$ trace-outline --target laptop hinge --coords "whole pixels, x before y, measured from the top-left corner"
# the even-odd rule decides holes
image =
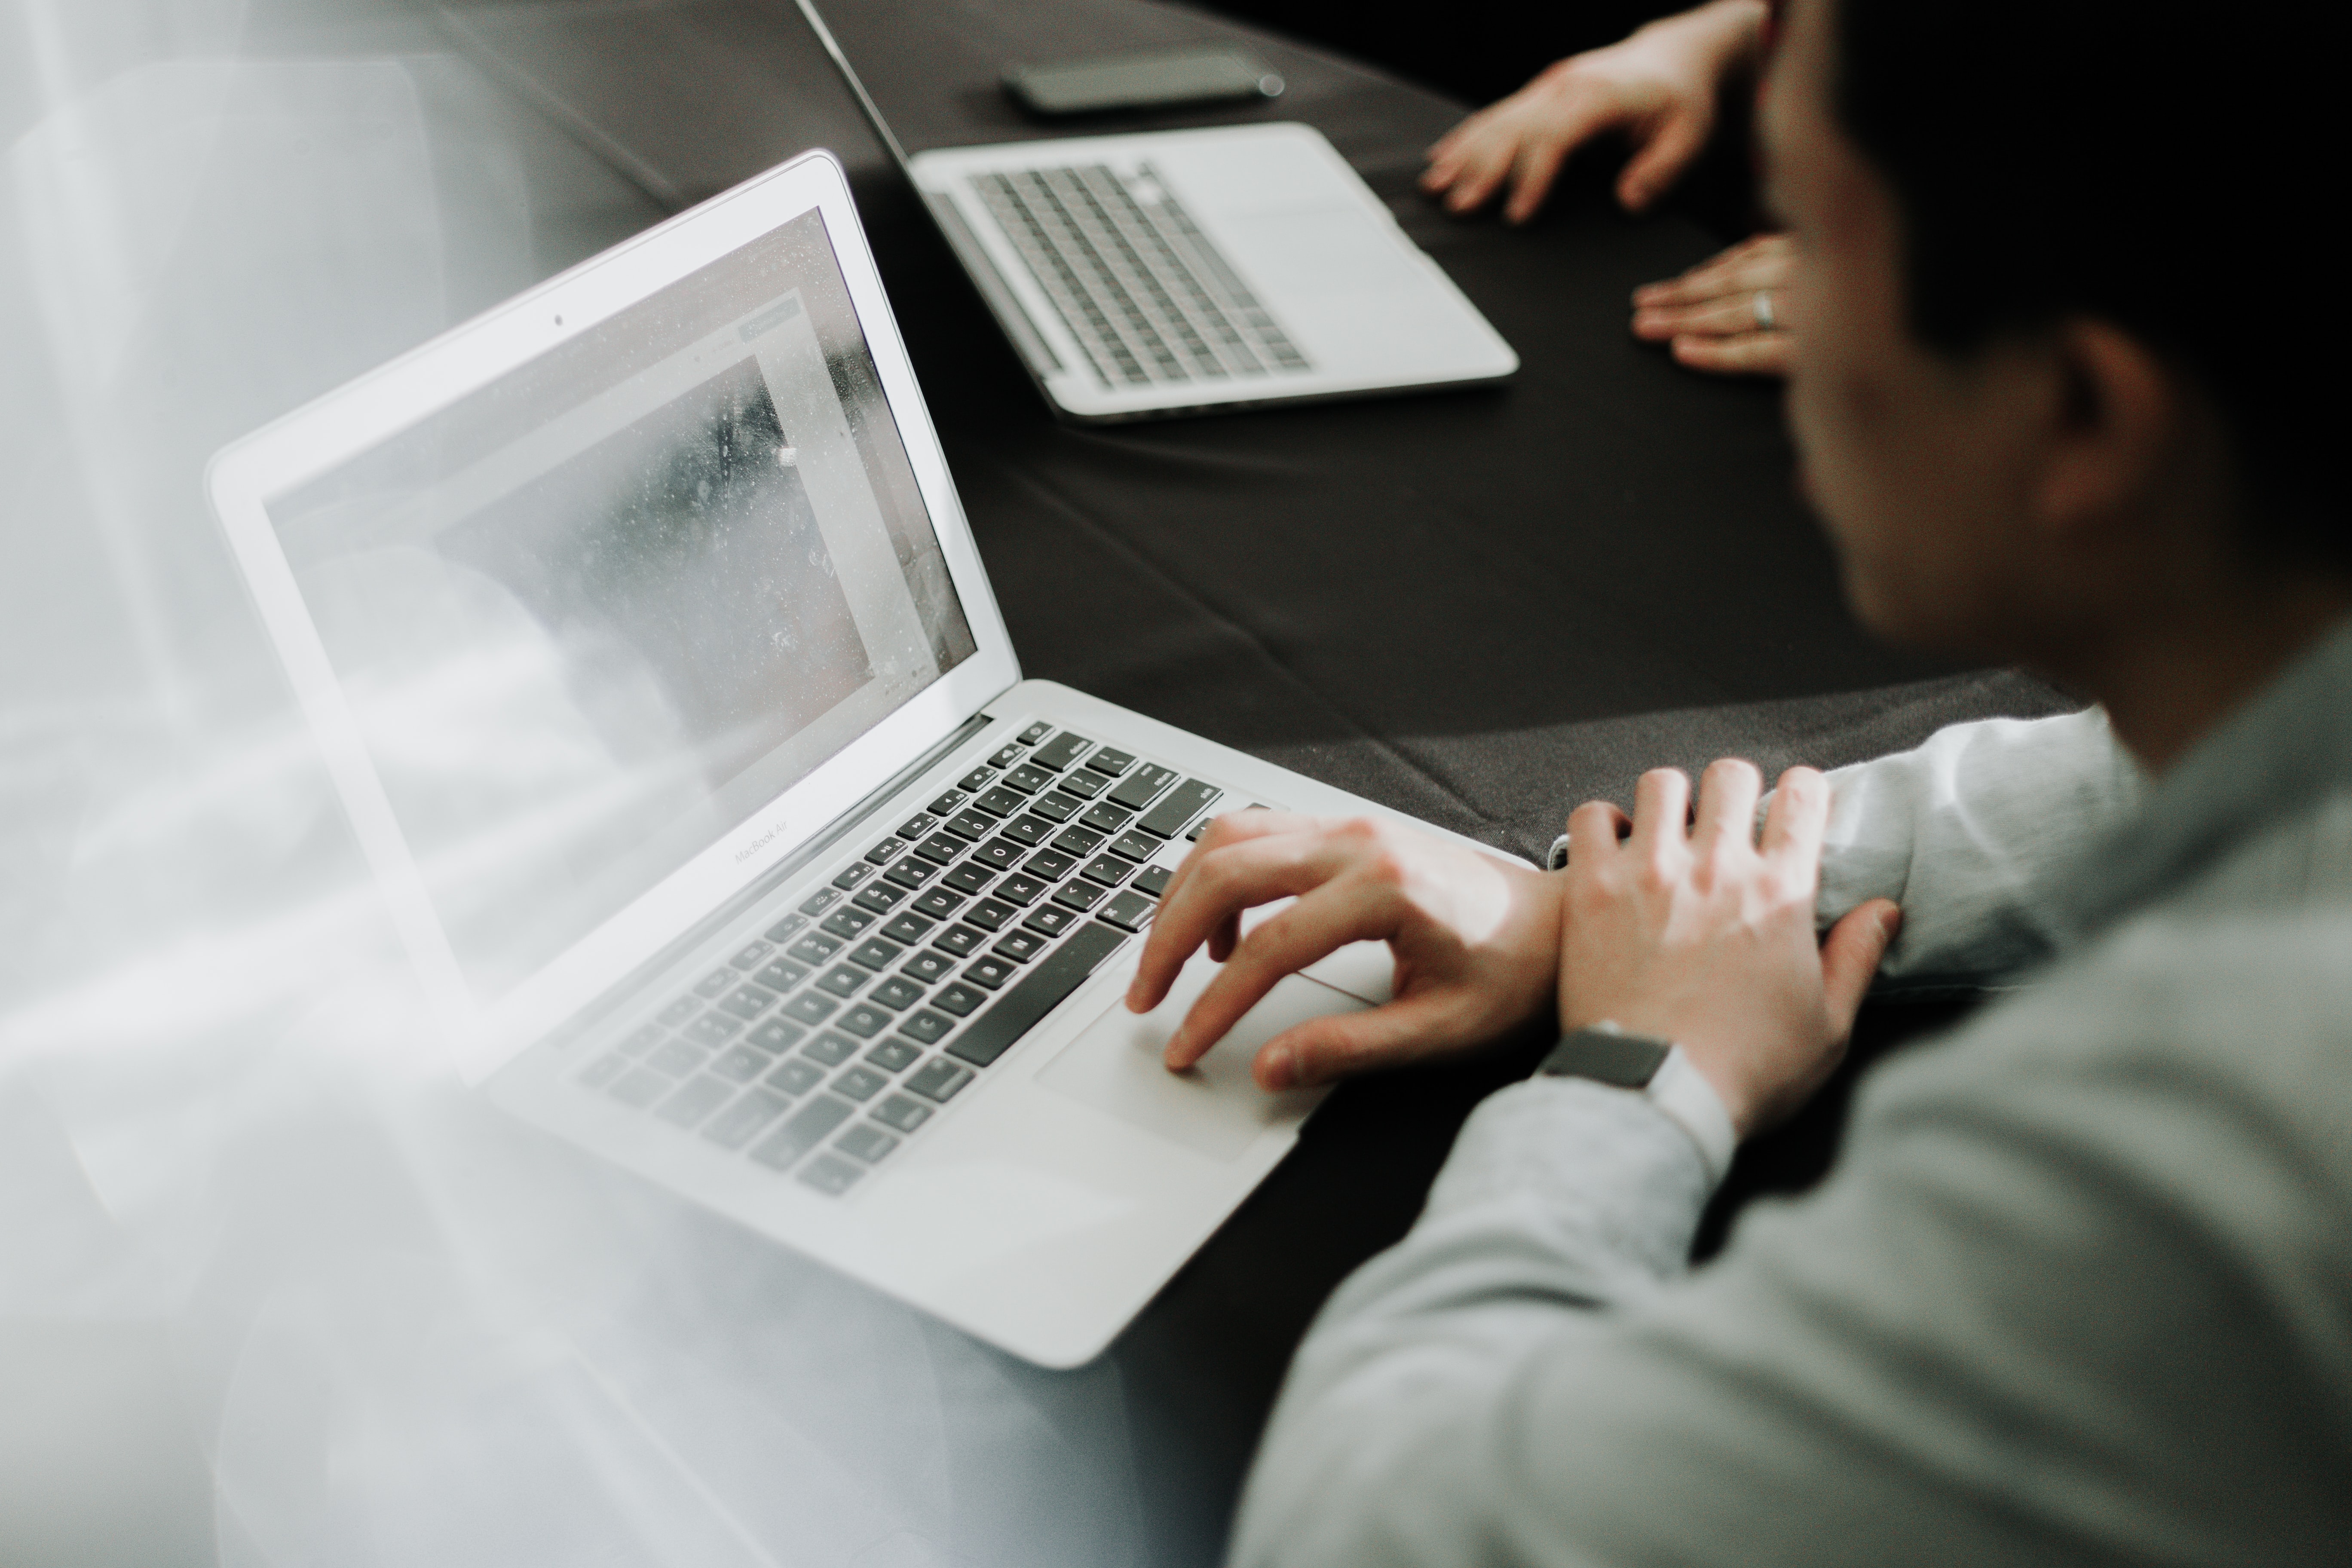
[[[909,784],[994,721],[991,714],[977,712],[917,759],[868,794],[825,831],[753,881],[544,1037],[544,1043],[565,1048],[600,1026],[676,964],[714,942],[730,927],[883,812]]]

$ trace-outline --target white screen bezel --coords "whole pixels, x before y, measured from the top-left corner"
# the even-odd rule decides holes
[[[206,480],[212,502],[465,1079],[477,1083],[587,1005],[940,741],[1021,678],[1017,662],[836,158],[822,150],[803,154],[580,265],[226,447],[213,459]],[[812,773],[775,797],[493,1004],[482,1005],[467,984],[266,510],[268,503],[813,208],[820,211],[882,388],[977,647],[971,655]]]

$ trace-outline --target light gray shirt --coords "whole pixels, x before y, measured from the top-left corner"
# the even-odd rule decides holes
[[[2352,632],[2342,629],[2158,781],[2145,783],[2096,714],[1953,727],[1916,751],[1838,773],[1821,900],[1825,921],[1873,895],[1903,902],[1907,922],[1881,980],[1887,991],[2026,978],[1952,1035],[1881,1067],[1861,1089],[1837,1169],[1814,1194],[1747,1215],[1723,1257],[1694,1271],[1684,1261],[1709,1185],[1693,1142],[1639,1095],[1577,1080],[1540,1079],[1496,1093],[1470,1118],[1415,1229],[1338,1291],[1300,1349],[1247,1487],[1233,1553],[1241,1565],[1957,1563],[2315,1563],[2352,1558]]]

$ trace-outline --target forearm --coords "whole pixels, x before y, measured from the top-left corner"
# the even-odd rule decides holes
[[[1517,1366],[1539,1346],[1557,1346],[1564,1320],[1592,1319],[1646,1299],[1681,1272],[1711,1183],[1696,1147],[1677,1125],[1639,1096],[1580,1081],[1540,1079],[1494,1096],[1472,1117],[1412,1235],[1354,1275],[1328,1306],[1297,1356],[1245,1499],[1233,1559],[1238,1564],[1432,1564],[1471,1561],[1486,1520],[1504,1505],[1491,1458],[1496,1409],[1510,1398]]]

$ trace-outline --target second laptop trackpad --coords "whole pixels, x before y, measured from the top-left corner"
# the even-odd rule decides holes
[[[1196,952],[1160,1006],[1149,1015],[1133,1015],[1118,999],[1036,1075],[1037,1084],[1213,1159],[1230,1162],[1271,1127],[1300,1121],[1327,1091],[1318,1089],[1270,1094],[1255,1086],[1249,1070],[1259,1047],[1283,1030],[1315,1016],[1362,1008],[1367,1004],[1313,980],[1295,975],[1279,982],[1198,1065],[1183,1073],[1171,1073],[1162,1063],[1164,1046],[1192,1003],[1220,967]]]

